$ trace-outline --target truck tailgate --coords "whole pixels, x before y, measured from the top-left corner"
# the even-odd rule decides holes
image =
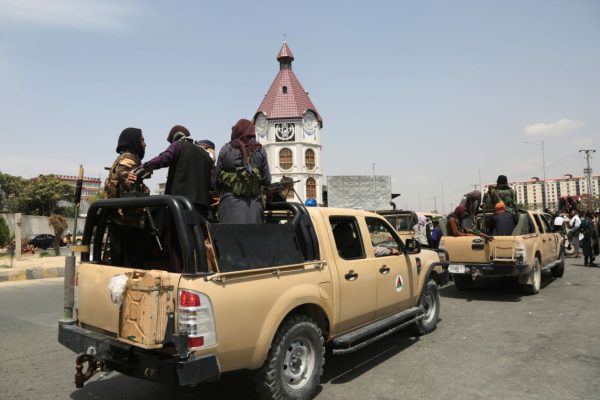
[[[87,263],[83,263],[78,266],[77,279],[77,317],[82,327],[111,334],[122,341],[146,348],[161,348],[169,313],[173,311],[175,298],[180,275],[157,270],[140,270]],[[118,275],[125,275],[127,279],[127,286],[120,304],[114,302],[108,287],[110,279]]]
[[[490,242],[482,238],[475,236],[449,237],[445,236],[443,239],[443,247],[448,253],[450,263],[490,263]]]

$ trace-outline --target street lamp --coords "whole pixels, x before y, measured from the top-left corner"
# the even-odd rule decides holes
[[[541,146],[542,155],[543,169],[543,173],[542,194],[542,207],[544,211],[546,207],[546,181],[545,160],[544,143],[542,139],[540,142],[526,141],[524,143],[539,145],[537,146]]]

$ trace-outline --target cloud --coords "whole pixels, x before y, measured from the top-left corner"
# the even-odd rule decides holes
[[[580,121],[576,121],[568,119],[562,119],[555,122],[549,123],[545,123],[541,122],[530,125],[524,128],[524,131],[529,135],[557,136],[560,136],[568,132],[578,129],[584,125],[584,123]]]
[[[112,30],[125,28],[128,17],[138,11],[130,3],[122,1],[96,0],[0,0],[0,19],[45,26],[57,26],[74,29],[87,30]]]

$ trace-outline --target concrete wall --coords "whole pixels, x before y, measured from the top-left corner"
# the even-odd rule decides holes
[[[22,236],[25,237],[35,234],[54,234],[53,230],[48,223],[48,217],[26,215],[22,215],[21,230],[22,228]],[[9,228],[11,235],[14,235],[15,214],[0,214],[0,218],[4,218]],[[77,230],[82,232],[84,227],[85,222],[85,218],[79,218],[77,224]],[[74,218],[67,218],[68,228],[74,234]]]

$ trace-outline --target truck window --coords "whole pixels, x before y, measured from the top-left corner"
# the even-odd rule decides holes
[[[400,240],[392,229],[385,222],[378,218],[368,217],[366,221],[369,232],[371,242],[374,248],[374,252],[377,257],[382,256],[390,255],[389,249],[400,249]]]
[[[535,221],[539,228],[541,234],[542,233],[551,233],[552,231],[551,227],[549,225],[547,220],[542,216],[538,214],[534,214]]]
[[[352,259],[365,258],[365,254],[356,219],[352,217],[330,217],[330,223],[335,240],[337,251],[341,258],[348,259]]]

